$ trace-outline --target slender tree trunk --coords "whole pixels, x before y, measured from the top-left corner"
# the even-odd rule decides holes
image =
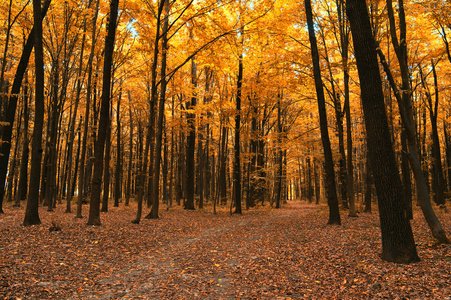
[[[121,181],[122,171],[122,156],[121,151],[122,147],[121,143],[121,130],[120,111],[121,97],[122,93],[122,89],[121,89],[117,103],[116,114],[117,136],[117,143],[116,158],[115,179],[114,207],[119,207],[119,202],[122,197]]]
[[[323,146],[325,162],[326,180],[326,187],[329,210],[329,219],[328,224],[341,224],[340,214],[339,213],[338,200],[335,183],[334,165],[333,160],[329,136],[327,124],[327,116],[325,104],[325,100],[321,76],[321,71],[319,61],[319,57],[316,38],[314,28],[311,4],[310,0],[305,0],[305,5],[311,50],[313,65],[316,90],[320,122],[321,138]]]
[[[234,157],[233,180],[233,184],[235,204],[235,209],[234,213],[238,214],[242,214],[241,199],[241,166],[240,157],[241,147],[240,143],[241,123],[241,102],[242,92],[243,70],[243,56],[244,55],[240,54],[238,62],[237,92],[236,99],[236,105],[235,128],[235,134]]]
[[[195,208],[194,204],[195,184],[195,147],[196,135],[195,114],[191,112],[187,114],[187,118],[189,130],[187,139],[186,156],[186,194],[185,209],[194,210]],[[194,90],[197,86],[197,65],[193,57],[191,67],[191,73],[192,83]],[[196,96],[194,93],[190,102],[187,106],[187,109],[194,110],[197,100]]]
[[[439,139],[437,122],[438,114],[439,101],[438,86],[438,82],[436,70],[434,62],[432,62],[432,69],[434,80],[435,96],[435,100],[433,104],[431,93],[427,93],[427,99],[429,104],[428,108],[429,108],[430,117],[432,132],[431,131],[432,141],[432,154],[433,158],[434,174],[433,178],[435,179],[436,192],[434,194],[434,200],[437,205],[445,205],[445,182],[443,174],[443,170],[441,158],[441,152]]]
[[[278,151],[277,157],[278,163],[277,161],[278,166],[276,199],[276,204],[275,208],[279,208],[281,207],[280,203],[281,201],[282,185],[282,174],[283,160],[282,139],[282,122],[281,120],[282,116],[281,101],[280,97],[281,99],[280,93],[277,98],[278,98],[278,102],[277,103],[278,107],[277,126],[278,135],[277,142]]]
[[[107,127],[109,123],[109,107],[110,97],[111,75],[116,28],[119,0],[111,0],[110,5],[109,23],[107,29],[107,35],[105,41],[105,49],[104,60],[103,79],[102,98],[99,124],[97,140],[95,146],[95,151],[94,172],[92,180],[92,190],[88,221],[86,225],[100,225],[100,204],[101,186],[104,156],[104,149],[107,132]]]
[[[29,150],[29,139],[28,134],[29,124],[28,101],[29,96],[28,95],[28,88],[25,84],[24,89],[24,109],[23,113],[24,117],[24,124],[23,128],[24,134],[24,139],[22,147],[21,161],[20,165],[18,189],[16,197],[16,206],[20,206],[20,201],[26,199],[27,193],[28,170]],[[26,82],[28,81],[26,78]]]
[[[97,20],[99,9],[99,0],[96,0],[96,4],[92,27],[91,44],[90,55],[88,61],[88,75],[86,87],[86,104],[85,111],[82,147],[81,148],[81,154],[79,168],[78,193],[77,205],[76,218],[82,218],[82,205],[85,195],[85,186],[84,184],[86,180],[85,171],[86,156],[89,124],[91,106],[92,80],[93,62],[96,38]]]
[[[159,194],[160,172],[161,159],[162,147],[162,142],[164,126],[164,111],[166,96],[166,62],[168,46],[167,45],[168,42],[167,33],[169,22],[169,0],[162,0],[165,4],[166,9],[164,18],[163,31],[161,71],[161,77],[159,106],[157,126],[156,143],[155,157],[154,166],[154,170],[152,192],[153,203],[151,211],[149,215],[150,219],[155,219],[159,218]]]
[[[110,192],[110,171],[111,149],[111,110],[110,111],[110,118],[108,122],[108,124],[105,143],[105,152],[104,154],[105,158],[104,162],[103,179],[103,188],[102,201],[101,212],[108,212],[108,203]]]
[[[42,29],[41,4],[41,0],[33,0],[34,31],[35,59],[35,118],[32,142],[31,165],[31,172],[29,188],[29,193],[23,225],[25,226],[36,225],[41,223],[38,210],[39,204],[39,191],[41,167],[42,149],[41,143],[44,119],[44,67],[43,52]]]
[[[133,142],[134,132],[133,115],[131,109],[131,104],[129,107],[129,117],[130,121],[129,126],[130,130],[129,148],[128,167],[127,186],[126,191],[126,195],[125,206],[128,206],[129,204],[130,197],[132,192],[131,186],[132,178],[132,173],[133,153]],[[131,102],[131,100],[130,91],[128,91],[129,102]]]
[[[21,56],[16,72],[11,90],[11,95],[6,110],[5,115],[6,117],[4,121],[10,124],[3,127],[1,140],[2,140],[0,160],[0,214],[3,213],[3,200],[5,192],[5,184],[10,153],[12,132],[17,105],[18,98],[23,78],[25,74],[31,53],[35,44],[36,28],[34,24],[23,50]],[[42,20],[45,16],[50,5],[50,0],[44,2],[42,10],[40,14],[41,22],[40,28],[42,33]],[[36,19],[34,23],[40,23]]]

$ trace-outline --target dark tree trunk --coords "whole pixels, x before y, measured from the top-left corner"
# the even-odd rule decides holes
[[[396,159],[391,140],[387,117],[385,109],[384,98],[374,42],[367,10],[366,2],[358,0],[347,0],[347,14],[350,21],[359,76],[360,80],[361,96],[367,134],[368,152],[377,190],[382,237],[382,259],[398,263],[409,263],[419,260],[409,220],[405,213],[405,204],[401,181],[398,171]]]
[[[448,196],[450,195],[451,191],[451,142],[449,136],[448,126],[446,121],[443,121],[443,127],[445,142],[446,155],[447,169],[447,186]]]
[[[85,176],[87,144],[88,138],[88,132],[90,115],[91,105],[92,84],[93,62],[96,38],[97,20],[99,9],[99,0],[97,0],[96,3],[95,13],[94,15],[92,27],[91,44],[90,54],[87,65],[88,69],[87,73],[88,75],[86,87],[86,102],[84,122],[83,137],[81,148],[81,154],[79,166],[77,164],[76,167],[79,167],[78,191],[77,204],[76,218],[82,218],[82,204],[84,200],[85,194],[85,188],[86,176]],[[93,108],[96,105],[92,105]]]
[[[158,107],[158,115],[156,139],[156,145],[154,161],[154,170],[152,186],[152,195],[153,203],[152,208],[148,216],[151,219],[155,219],[159,218],[159,195],[160,171],[162,147],[164,124],[164,111],[166,96],[166,62],[168,46],[167,48],[168,39],[167,36],[169,12],[169,4],[168,0],[161,0],[166,8],[163,27],[162,48],[161,75],[160,95]],[[159,15],[162,14],[160,10]]]
[[[107,35],[105,41],[105,50],[104,59],[103,80],[102,97],[100,115],[97,140],[95,146],[95,151],[94,172],[92,180],[92,190],[88,221],[86,225],[100,225],[100,204],[101,188],[103,165],[104,159],[105,143],[109,121],[109,107],[110,97],[111,75],[111,71],[113,60],[113,56],[118,8],[119,0],[111,0],[109,19],[107,30]]]
[[[400,24],[400,37],[401,43],[399,43],[397,36],[397,31],[395,27],[395,22],[394,13],[391,0],[387,0],[387,10],[389,17],[392,42],[398,59],[402,81],[401,92],[397,87],[390,69],[380,48],[376,48],[377,54],[379,54],[381,62],[387,75],[390,84],[396,97],[403,125],[406,131],[409,153],[409,161],[416,181],[418,200],[424,216],[431,230],[433,236],[441,243],[449,243],[447,236],[431,205],[426,181],[421,169],[420,156],[418,152],[416,130],[413,115],[412,102],[410,92],[410,80],[409,69],[407,63],[407,44],[405,43],[406,35],[406,25],[403,4],[402,0],[398,0],[398,5]]]
[[[313,169],[314,174],[315,192],[315,196],[316,204],[319,204],[320,198],[320,179],[321,169],[321,165],[319,164],[317,159],[314,159]]]
[[[373,178],[371,170],[371,164],[369,163],[369,159],[368,148],[366,151],[365,174],[365,193],[364,197],[365,205],[364,212],[366,212],[371,213],[372,209],[371,204],[372,206],[372,190]]]
[[[81,141],[81,126],[83,122],[81,115],[80,118],[79,125],[77,130],[78,134],[78,139],[77,152],[75,158],[74,171],[74,175],[72,181],[72,185],[70,189],[71,198],[72,197],[73,197],[75,193],[76,184],[77,182],[78,169],[78,164],[80,159]],[[70,179],[69,177],[69,181],[70,183]]]
[[[326,188],[329,210],[329,219],[328,224],[341,224],[340,213],[339,214],[338,200],[335,183],[334,165],[333,160],[329,136],[327,124],[327,117],[323,87],[321,76],[321,72],[316,38],[314,28],[311,4],[310,0],[305,0],[305,6],[311,51],[317,98],[320,122],[321,138],[323,146],[325,162],[326,182]]]
[[[135,219],[130,222],[138,225],[141,219],[143,199],[144,193],[144,186],[146,178],[144,171],[147,167],[148,159],[148,155],[150,144],[150,128],[147,128],[146,140],[144,152],[144,155],[142,155],[143,151],[143,136],[140,123],[138,122],[139,153],[139,163],[138,170],[136,187],[138,207],[137,205],[137,213]]]
[[[226,175],[227,168],[226,163],[227,165],[227,150],[228,132],[227,127],[222,124],[221,123],[222,131],[221,136],[220,153],[218,161],[219,167],[218,190],[220,197],[220,203],[223,204],[227,202],[227,173]]]
[[[427,93],[428,107],[430,115],[431,126],[432,130],[431,134],[432,136],[432,149],[434,176],[433,176],[435,183],[436,191],[433,198],[437,205],[445,205],[445,182],[443,174],[443,170],[441,158],[441,152],[439,139],[438,132],[437,120],[438,116],[439,96],[438,91],[437,75],[434,62],[432,62],[432,70],[434,79],[435,95],[435,100],[433,104],[431,93]]]
[[[3,200],[5,192],[5,184],[10,153],[12,132],[15,118],[18,98],[24,75],[26,71],[31,53],[35,44],[36,35],[39,34],[42,36],[42,20],[45,16],[50,5],[51,0],[46,0],[43,5],[42,12],[40,9],[40,17],[41,21],[37,20],[34,21],[35,23],[27,39],[27,41],[22,52],[13,83],[11,91],[11,95],[5,113],[6,118],[4,121],[10,124],[3,127],[1,140],[2,140],[0,160],[0,214],[3,213]],[[40,23],[39,28],[36,27],[36,23]],[[35,32],[40,29],[40,33]]]
[[[129,126],[130,130],[129,145],[128,169],[127,183],[126,194],[125,205],[128,206],[129,204],[130,197],[132,192],[131,184],[132,180],[132,176],[133,150],[133,140],[134,132],[133,115],[131,109],[131,104],[129,107],[129,115],[130,121]],[[130,92],[128,92],[129,102],[131,102]]]
[[[196,137],[195,114],[191,112],[187,114],[188,129],[189,128],[187,140],[186,155],[186,199],[184,207],[186,209],[194,210],[195,208],[194,204],[195,184],[195,145]],[[194,90],[197,86],[197,73],[196,64],[193,57],[192,61],[191,70],[192,85],[193,85]],[[196,95],[194,93],[189,104],[187,104],[187,109],[192,110],[194,109],[197,101]]]
[[[29,149],[29,139],[28,134],[29,124],[28,101],[28,89],[25,84],[24,89],[24,109],[23,113],[24,117],[24,139],[22,149],[19,177],[18,189],[16,199],[16,206],[20,206],[20,201],[25,200],[27,195],[27,191],[28,171]]]
[[[119,207],[119,202],[122,197],[121,181],[122,175],[122,157],[121,132],[120,109],[121,100],[122,92],[122,88],[117,102],[116,116],[117,132],[117,141],[116,158],[115,179],[115,183],[114,190],[115,188],[114,199],[114,207]]]
[[[240,54],[238,64],[237,90],[236,101],[235,131],[234,157],[233,178],[233,187],[235,203],[235,209],[234,213],[242,214],[241,199],[241,170],[240,155],[241,147],[240,143],[241,119],[241,100],[242,92],[243,70],[243,56],[244,55]]]
[[[83,23],[83,33],[80,54],[79,68],[78,73],[76,93],[74,107],[73,115],[71,118],[71,122],[69,128],[69,139],[67,147],[67,158],[68,162],[67,167],[67,182],[66,209],[66,213],[71,213],[71,202],[73,197],[73,193],[71,191],[72,166],[73,160],[72,154],[74,146],[75,132],[75,125],[77,117],[78,108],[82,86],[82,78],[83,55],[85,46],[86,34],[86,18],[84,18]],[[78,164],[75,164],[75,170],[74,179],[77,177]],[[78,147],[77,154],[80,150]],[[78,154],[77,155],[78,160]]]
[[[412,196],[411,175],[410,168],[408,158],[408,150],[407,139],[405,129],[402,129],[401,136],[401,144],[402,148],[401,152],[401,165],[402,179],[405,196],[406,205],[406,209],[407,215],[409,219],[413,219],[412,202]]]
[[[102,201],[101,212],[108,212],[108,203],[110,192],[110,174],[111,142],[111,110],[110,113],[110,118],[108,122],[106,137],[105,142],[105,152],[104,154],[105,158],[104,162],[103,179],[103,188]]]
[[[278,170],[277,173],[277,181],[276,186],[277,184],[276,197],[276,203],[275,208],[279,208],[281,207],[280,202],[281,202],[282,190],[282,180],[283,174],[282,170],[283,166],[283,161],[282,138],[282,119],[281,121],[282,116],[281,101],[280,97],[281,99],[280,93],[277,98],[278,98],[278,102],[277,103],[278,107],[277,124],[277,134],[278,132],[277,145],[278,150],[277,157]]]
[[[38,210],[39,204],[39,191],[41,167],[42,149],[41,143],[44,119],[44,67],[43,52],[42,29],[41,4],[41,0],[33,0],[34,31],[35,59],[35,118],[32,142],[31,165],[31,172],[29,188],[29,192],[23,226],[36,225],[41,223]]]

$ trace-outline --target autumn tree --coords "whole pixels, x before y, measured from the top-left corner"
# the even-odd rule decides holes
[[[98,134],[95,149],[94,173],[92,180],[92,191],[89,214],[88,225],[100,225],[100,205],[101,187],[104,158],[104,151],[105,141],[109,123],[109,108],[110,98],[111,76],[111,70],[112,66],[116,27],[119,0],[111,0],[110,5],[109,22],[107,28],[107,36],[105,40],[105,50],[103,74],[102,96]]]
[[[310,0],[306,0],[304,3],[310,42],[313,67],[319,114],[321,133],[321,139],[323,146],[326,175],[326,185],[327,197],[329,208],[329,219],[328,224],[341,224],[335,182],[334,166],[330,142],[327,124],[327,118],[324,93],[323,88],[318,50],[314,27],[312,9]]]
[[[39,190],[41,165],[42,149],[41,140],[42,142],[42,134],[44,119],[44,66],[42,38],[42,32],[41,1],[35,0],[33,2],[34,36],[35,62],[35,108],[34,127],[32,141],[31,163],[29,193],[24,221],[25,226],[41,224],[38,211],[39,201]]]
[[[409,219],[405,213],[405,204],[401,181],[390,136],[382,89],[382,82],[380,77],[376,51],[365,1],[349,0],[346,9],[350,22],[360,82],[362,105],[364,113],[368,145],[368,152],[377,191],[382,238],[382,259],[398,263],[409,263],[419,260]]]

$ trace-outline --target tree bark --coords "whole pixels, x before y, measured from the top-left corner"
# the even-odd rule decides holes
[[[95,152],[94,171],[92,181],[92,190],[88,221],[87,225],[101,225],[100,214],[100,205],[101,187],[104,156],[104,149],[108,125],[109,125],[109,106],[110,98],[111,76],[115,38],[118,9],[119,0],[111,0],[110,7],[109,21],[107,29],[107,35],[105,41],[105,49],[103,75],[103,83],[100,116],[97,140],[95,146]]]
[[[122,88],[121,88],[117,102],[116,115],[117,136],[116,161],[115,175],[114,196],[114,207],[119,207],[119,202],[122,197],[122,191],[121,187],[122,177],[122,147],[121,143],[122,135],[121,131],[120,108],[122,93]]]
[[[97,25],[97,21],[99,9],[99,0],[96,0],[96,6],[92,25],[91,46],[90,53],[88,61],[88,75],[86,87],[86,103],[84,120],[83,139],[81,147],[81,153],[79,169],[78,192],[76,218],[82,218],[82,205],[85,195],[85,183],[86,179],[85,172],[86,164],[85,166],[87,147],[88,133],[90,113],[91,108],[92,80],[93,62],[95,46]]]
[[[409,220],[405,213],[405,205],[402,184],[398,171],[397,163],[391,140],[387,117],[385,109],[384,98],[377,59],[376,51],[365,1],[355,0],[347,0],[347,14],[350,22],[360,82],[362,104],[367,134],[368,152],[378,195],[379,212],[382,236],[382,260],[398,263],[409,263],[419,260]]]
[[[316,38],[314,28],[311,4],[310,0],[305,0],[305,6],[311,51],[315,83],[320,121],[321,138],[323,146],[325,162],[326,182],[326,188],[329,210],[329,217],[328,224],[335,224],[340,225],[341,221],[339,212],[338,201],[335,182],[334,166],[328,130],[327,123],[327,117],[323,87],[321,76],[321,72]]]
[[[400,91],[395,82],[390,69],[380,48],[378,46],[376,49],[388,78],[391,87],[397,100],[402,122],[406,132],[409,154],[409,161],[416,181],[418,200],[424,216],[431,230],[433,236],[441,243],[450,243],[442,226],[431,206],[426,178],[421,169],[420,156],[418,152],[416,130],[413,115],[412,102],[410,92],[410,81],[409,70],[407,64],[406,24],[403,6],[403,1],[399,0],[400,35],[401,45],[398,41],[395,25],[394,14],[391,0],[387,0],[387,9],[389,16],[392,41],[399,63],[402,79],[402,86]]]
[[[238,214],[242,214],[241,199],[241,166],[240,157],[241,147],[240,143],[241,119],[241,100],[242,92],[243,70],[243,56],[244,55],[240,54],[238,64],[237,90],[236,101],[235,131],[234,157],[233,178],[233,187],[235,203],[235,209],[234,213]]]
[[[44,119],[44,61],[43,52],[42,29],[41,4],[41,0],[33,0],[34,31],[35,59],[35,118],[32,142],[31,165],[31,172],[29,188],[29,192],[23,226],[37,225],[41,223],[38,210],[39,204],[39,191],[41,167],[42,149],[41,143]]]
[[[18,97],[22,83],[27,67],[31,53],[35,44],[36,29],[36,25],[34,25],[28,37],[21,56],[14,79],[11,91],[11,94],[5,114],[6,117],[5,122],[9,123],[9,125],[4,127],[3,130],[1,139],[3,142],[1,146],[0,165],[0,214],[3,213],[3,201],[5,190],[4,191],[10,153],[12,132],[17,105]],[[47,0],[43,5],[42,11],[40,13],[41,22],[40,20],[41,35],[42,37],[42,20],[45,16],[50,5],[51,0]],[[35,24],[39,20],[34,20]]]
[[[168,44],[167,46],[168,40],[167,34],[169,22],[169,0],[162,0],[166,9],[164,18],[162,40],[162,50],[161,73],[160,95],[159,104],[156,139],[156,144],[154,166],[154,172],[152,186],[152,193],[153,203],[152,208],[149,214],[150,219],[155,219],[159,218],[159,197],[160,169],[161,161],[162,145],[164,126],[164,111],[166,96],[166,88],[167,84],[166,79],[166,67]]]

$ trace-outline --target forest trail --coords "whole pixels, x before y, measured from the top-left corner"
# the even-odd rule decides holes
[[[62,206],[52,213],[41,210],[42,226],[24,227],[20,225],[24,213],[9,207],[5,215],[0,215],[0,298],[11,299],[301,299],[341,298],[346,299],[411,297],[442,298],[451,297],[451,249],[449,245],[437,246],[431,240],[420,214],[416,212],[413,224],[421,262],[409,265],[396,265],[380,260],[380,234],[377,214],[360,214],[358,218],[349,218],[342,212],[343,226],[327,226],[327,207],[297,201],[287,203],[281,210],[262,207],[245,211],[243,215],[230,215],[225,208],[215,215],[211,213],[211,207],[203,210],[187,211],[177,207],[161,213],[160,220],[143,220],[139,225],[131,224],[135,207],[110,208],[110,212],[102,214],[102,227],[85,226],[86,219],[73,219],[73,214],[64,214]],[[61,225],[62,231],[52,232],[48,231],[52,219]],[[450,228],[450,215],[441,215],[444,222]]]

